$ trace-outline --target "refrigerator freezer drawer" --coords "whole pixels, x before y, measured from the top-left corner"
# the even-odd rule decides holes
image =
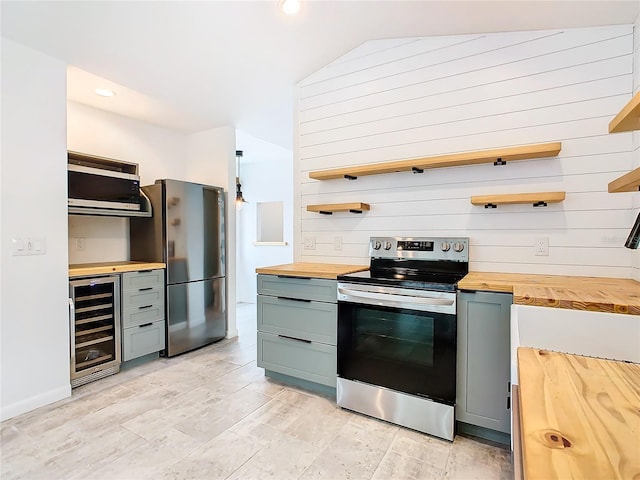
[[[170,285],[167,286],[167,356],[171,357],[213,342],[223,338],[226,334],[226,312],[225,277]]]

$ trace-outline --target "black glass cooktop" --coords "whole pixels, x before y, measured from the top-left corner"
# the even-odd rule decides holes
[[[456,291],[457,284],[467,273],[420,272],[401,269],[387,269],[385,270],[370,270],[347,274],[338,276],[338,281],[347,281],[352,283],[391,286],[424,290],[439,291],[446,291],[451,292]]]

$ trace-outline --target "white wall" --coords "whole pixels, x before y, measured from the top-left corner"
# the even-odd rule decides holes
[[[70,101],[67,104],[67,142],[69,150],[96,155],[139,164],[141,185],[153,184],[159,178],[186,179],[187,159],[187,138],[185,134]],[[78,216],[68,216],[69,240],[68,250],[70,264],[129,260],[128,235],[129,220],[125,218]],[[75,248],[75,239],[79,237],[84,238],[85,249],[80,251]]]
[[[237,264],[237,301],[256,303],[256,268],[264,266],[291,263],[293,258],[293,152],[260,139],[241,131],[236,131],[236,149],[244,151],[240,169],[240,174],[243,196],[248,201],[237,214],[237,243],[238,247]],[[285,245],[255,245],[257,237],[257,204],[263,202],[283,202],[284,238]]]
[[[187,159],[186,180],[223,187],[226,193],[226,212],[225,225],[227,245],[226,272],[227,304],[228,323],[227,328],[227,338],[237,337],[236,305],[236,212],[233,203],[233,195],[228,192],[235,192],[235,130],[231,127],[222,127],[190,135],[187,144]]]
[[[302,261],[331,261],[345,263],[367,263],[367,242],[370,235],[430,236],[469,236],[471,270],[631,277],[634,252],[623,247],[630,225],[632,196],[607,194],[607,184],[635,165],[631,135],[608,135],[608,123],[632,95],[633,38],[631,25],[599,28],[399,39],[369,42],[307,78],[299,86],[296,163],[296,260]],[[364,177],[354,181],[341,180],[319,181],[309,179],[308,171],[468,151],[561,140],[563,146],[559,158],[513,162],[501,167],[486,165],[427,170],[422,174],[401,173]],[[543,208],[521,205],[502,206],[489,210],[469,204],[472,195],[530,192],[537,191],[567,191],[566,201]],[[359,201],[371,204],[371,211],[358,216],[346,213],[326,217],[305,211],[305,205]],[[549,237],[549,256],[534,256],[533,245],[537,236]],[[316,237],[316,250],[302,249],[304,236]],[[334,236],[343,236],[343,250],[333,250]]]
[[[66,66],[61,62],[3,38],[1,42],[1,187],[1,253],[2,257],[0,322],[1,370],[0,419],[5,419],[69,396],[71,391],[69,377],[70,362],[69,343],[66,181]],[[46,239],[46,254],[34,256],[11,256],[11,241],[12,237],[42,237]]]

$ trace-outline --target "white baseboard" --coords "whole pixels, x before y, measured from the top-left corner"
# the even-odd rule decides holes
[[[71,396],[71,386],[69,384],[23,400],[14,403],[9,405],[2,405],[0,408],[0,422],[28,412]]]
[[[227,331],[226,337],[224,338],[232,339],[230,338],[234,338],[238,336],[238,332],[237,328],[235,328],[232,330]]]

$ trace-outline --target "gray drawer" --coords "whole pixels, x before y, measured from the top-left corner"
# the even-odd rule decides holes
[[[337,356],[336,346],[307,342],[286,338],[268,333],[258,332],[257,357],[257,366],[294,377],[336,388]]]
[[[258,283],[257,288],[258,294],[270,295],[272,296],[312,300],[337,303],[337,280],[297,277],[285,277],[273,275],[264,275],[260,274],[257,279]]]
[[[138,357],[163,350],[165,347],[165,323],[163,319],[149,324],[124,329],[122,339],[122,356],[124,362]]]
[[[121,322],[122,328],[126,328],[136,326],[147,323],[162,320],[165,318],[164,303],[157,304],[149,306],[134,307],[134,308],[127,310],[123,310]]]
[[[259,331],[288,336],[327,344],[336,345],[337,337],[337,304],[320,302],[285,299],[262,295],[258,295],[257,302],[257,327]]]
[[[124,291],[122,295],[122,307],[123,311],[136,308],[141,306],[154,305],[164,305],[164,286],[158,286],[154,287],[146,287],[146,288]]]
[[[122,273],[122,289],[123,291],[127,290],[160,286],[164,286],[164,269],[156,269],[154,270],[150,270]]]

